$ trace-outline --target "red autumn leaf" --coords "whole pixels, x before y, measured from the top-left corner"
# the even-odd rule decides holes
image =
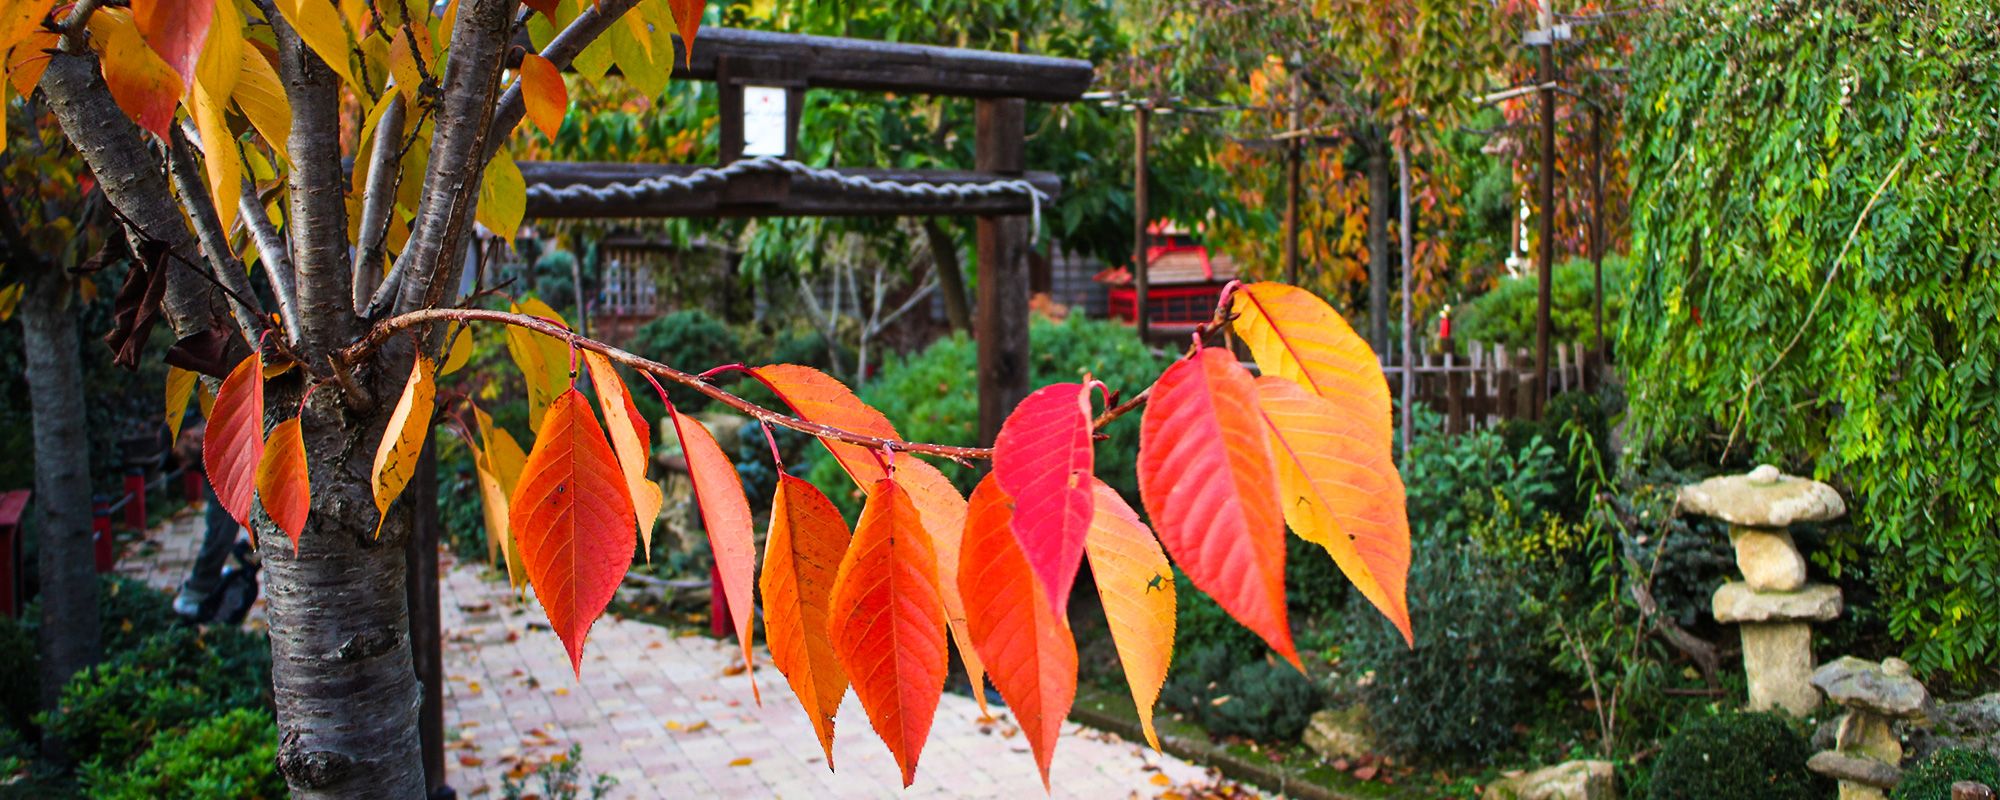
[[[946,669],[945,619],[931,541],[906,491],[891,480],[881,480],[872,485],[853,539],[836,575],[829,629],[837,654],[875,731],[889,748],[900,766],[904,787],[910,786],[942,693]]]
[[[566,645],[574,669],[580,677],[581,652],[590,627],[608,605],[630,565],[636,541],[631,502],[620,466],[584,395],[572,388],[556,398],[546,413],[509,504],[509,524],[528,578],[552,628]]]
[[[1255,381],[1225,348],[1205,348],[1195,357],[1171,365],[1154,386],[1142,422],[1137,468],[1142,498],[1163,546],[1194,584],[1295,666],[1299,666],[1287,619],[1284,582],[1285,531],[1276,488],[1279,482],[1258,408]]]
[[[135,0],[132,9],[139,31],[150,48],[179,75],[183,88],[192,82],[195,69],[214,16],[214,0]]]
[[[289,537],[297,555],[300,540],[310,509],[310,492],[309,473],[300,417],[283,420],[273,427],[267,439],[255,474],[256,492],[267,514],[278,528]]]
[[[1152,716],[1172,658],[1176,624],[1176,589],[1170,566],[1156,539],[1118,492],[1100,480],[1094,482],[1095,506],[1086,552],[1111,635],[1132,695],[1144,735],[1156,751],[1160,747]]]
[[[752,665],[752,623],[755,607],[751,588],[755,580],[756,556],[751,512],[735,467],[710,434],[699,422],[673,409],[669,408],[688,466],[689,475],[734,622],[746,669]],[[761,704],[761,694],[752,678],[753,697]]]
[[[1412,647],[1414,642],[1405,594],[1411,551],[1404,487],[1392,460],[1391,447],[1353,414],[1343,413],[1334,401],[1310,392],[1291,380],[1271,374],[1256,379],[1259,403],[1279,473],[1278,485],[1285,517],[1298,535],[1325,548],[1352,584],[1393,623]]]
[[[893,480],[907,492],[921,519],[925,531],[930,534],[940,578],[940,589],[950,633],[955,642],[970,685],[976,688],[973,694],[982,714],[988,713],[985,694],[985,669],[969,635],[964,602],[955,579],[958,570],[967,504],[954,485],[935,467],[919,458],[903,457],[897,461]]]
[[[830,600],[838,568],[849,544],[850,533],[837,508],[812,484],[781,472],[774,502],[759,586],[764,605],[765,636],[772,662],[784,674],[816,731],[831,770],[834,720],[849,682],[839,663],[829,633]]]
[[[1074,640],[1066,619],[1054,611],[1009,523],[1021,506],[1004,491],[995,474],[984,479],[971,495],[958,581],[966,602],[971,634],[996,687],[1011,708],[1034,753],[1046,790],[1049,786],[1049,770],[1060,729],[1074,701],[1078,667]]]
[[[106,84],[118,106],[137,124],[158,136],[166,139],[184,84],[181,74],[149,45],[129,13],[121,9],[104,9],[92,15],[87,26],[98,43],[101,55],[100,64]]]
[[[560,72],[551,62],[539,55],[531,53],[524,55],[520,68],[523,98],[527,116],[552,141],[556,136],[567,110],[568,94]]]
[[[1028,396],[1011,412],[995,439],[993,472],[1000,489],[1015,500],[1012,529],[1058,616],[1066,613],[1067,601],[1079,566],[1092,516],[1092,480],[1093,458],[1088,386],[1064,382],[1040,388]]]
[[[523,4],[540,13],[552,24],[559,24],[557,17],[560,0],[523,0]]]
[[[224,509],[241,525],[247,528],[256,491],[256,472],[263,455],[264,386],[260,359],[254,356],[241,360],[223,381],[210,412],[203,442],[203,462],[209,481]]]
[[[856,433],[888,439],[900,438],[890,421],[877,410],[863,402],[846,386],[830,376],[809,367],[788,364],[755,367],[752,372],[803,420]],[[887,475],[880,459],[866,447],[822,438],[822,443],[860,487],[866,489]]]
[[[691,53],[706,2],[706,0],[669,0],[674,22],[686,51],[685,60],[691,65]]]

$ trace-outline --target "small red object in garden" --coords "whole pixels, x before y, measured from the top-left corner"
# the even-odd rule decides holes
[[[111,528],[111,514],[108,502],[100,499],[93,502],[93,534],[94,566],[97,573],[109,573],[115,565],[114,539]]]
[[[126,527],[136,531],[143,531],[146,526],[146,479],[143,470],[130,470],[125,476],[124,490],[128,499],[124,508]]]
[[[32,492],[24,489],[0,494],[0,612],[10,617],[18,616],[20,610],[19,593],[19,578],[24,574],[20,536],[20,522]]]
[[[182,472],[182,481],[185,500],[192,505],[198,506],[205,501],[205,477],[198,469],[188,468]]]

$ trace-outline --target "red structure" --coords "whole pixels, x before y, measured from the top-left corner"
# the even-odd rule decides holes
[[[21,586],[24,569],[21,536],[21,521],[31,496],[30,491],[23,489],[0,494],[0,612],[10,617],[18,617],[21,609]]]
[[[1152,325],[1165,327],[1177,334],[1182,331],[1172,329],[1190,327],[1207,321],[1213,313],[1222,289],[1238,274],[1233,259],[1225,255],[1213,255],[1189,233],[1163,221],[1156,221],[1150,225],[1145,262],[1149,286],[1147,292],[1147,318]],[[1099,273],[1097,281],[1108,284],[1107,313],[1110,318],[1130,323],[1138,321],[1137,293],[1130,268],[1119,268]]]

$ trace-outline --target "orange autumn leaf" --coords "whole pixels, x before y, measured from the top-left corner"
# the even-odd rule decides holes
[[[1278,472],[1278,482],[1285,518],[1298,535],[1323,547],[1357,589],[1393,623],[1412,647],[1414,643],[1405,590],[1411,555],[1410,532],[1405,507],[1405,491],[1388,446],[1350,414],[1344,414],[1333,401],[1311,393],[1293,381],[1268,374],[1256,380],[1259,404]]]
[[[828,629],[829,604],[837,571],[852,536],[837,508],[813,484],[781,472],[774,501],[759,588],[764,604],[765,637],[772,661],[786,678],[813,725],[831,770],[833,766],[834,719],[849,682],[837,659]]]
[[[690,65],[692,47],[696,38],[701,18],[706,4],[706,0],[668,0],[676,30],[682,39],[685,50],[684,60]]]
[[[297,555],[300,540],[310,509],[310,490],[309,473],[300,417],[283,420],[273,427],[267,439],[255,474],[256,490],[260,501],[273,523],[289,537]]]
[[[203,441],[203,463],[208,479],[222,506],[238,524],[248,528],[255,492],[255,473],[263,455],[264,385],[259,358],[254,355],[242,360],[223,381],[211,409],[205,411],[208,421]]]
[[[1137,469],[1142,498],[1163,546],[1194,584],[1295,666],[1300,666],[1289,629],[1284,590],[1285,529],[1276,491],[1277,474],[1260,417],[1254,380],[1226,349],[1210,347],[1169,367],[1154,385],[1142,420]]]
[[[752,516],[739,476],[733,464],[701,423],[677,411],[669,404],[669,409],[688,467],[688,472],[726,598],[731,610],[746,669],[752,667],[752,623],[755,609],[752,586],[755,579],[756,559]],[[752,678],[753,698],[761,705],[761,693]]]
[[[520,69],[523,98],[527,116],[546,137],[553,140],[560,128],[568,107],[568,93],[559,70],[548,59],[533,53],[524,54]]]
[[[1390,397],[1386,378],[1375,353],[1331,306],[1307,290],[1279,283],[1261,282],[1242,287],[1232,298],[1233,326],[1259,366],[1261,374],[1289,378],[1316,395],[1332,400],[1344,414],[1353,417],[1362,432],[1388,447],[1393,435]]]
[[[1039,388],[1020,402],[1006,419],[995,439],[992,474],[1005,494],[1016,499],[1011,528],[1058,616],[1066,612],[1068,598],[1083,555],[1084,541],[1092,517],[1093,454],[1089,387],[1080,383],[1060,383]]]
[[[636,537],[631,521],[631,503],[619,465],[583,394],[573,388],[556,397],[547,411],[510,502],[508,518],[524,569],[551,625],[567,649],[574,670],[580,676],[581,653],[590,627],[606,608],[631,563]]]
[[[964,602],[955,579],[958,569],[967,503],[952,483],[933,465],[914,457],[902,457],[895,465],[894,481],[907,492],[921,519],[925,531],[930,534],[940,577],[940,590],[951,636],[956,645],[982,715],[988,713],[985,689],[985,669],[969,634]]]
[[[390,507],[406,488],[413,477],[425,441],[429,435],[435,404],[434,366],[428,357],[420,353],[414,357],[411,371],[402,394],[393,410],[375,455],[371,470],[371,482],[375,504],[378,510],[378,524],[374,535],[379,538]]]
[[[897,760],[905,788],[911,784],[942,693],[946,670],[945,624],[934,550],[907,492],[891,480],[879,480],[871,486],[853,538],[836,576],[828,628],[837,654],[873,727]]]
[[[964,551],[957,580],[967,601],[971,634],[995,684],[1030,743],[1045,786],[1049,789],[1049,770],[1060,729],[1076,696],[1077,660],[1074,640],[1066,619],[1055,612],[1014,532],[1011,517],[1020,505],[1002,489],[996,475],[989,475],[973,490],[965,530]]]
[[[101,53],[101,70],[107,86],[119,108],[139,126],[163,139],[167,137],[183,87],[182,76],[147,43],[130,12],[126,9],[104,8],[90,17],[87,26]]]
[[[664,502],[663,491],[646,475],[652,456],[650,426],[638,411],[624,382],[606,356],[592,351],[581,351],[615,451],[621,464],[634,505],[637,529],[649,558],[653,530]]]
[[[215,0],[134,0],[132,10],[139,31],[148,46],[179,75],[183,88],[193,81],[196,65],[208,36],[214,16]]]
[[[788,364],[755,367],[751,372],[776,394],[798,417],[807,421],[878,438],[895,439],[899,437],[890,421],[877,410],[863,402],[847,387],[836,379],[810,367]],[[864,446],[821,438],[822,443],[854,481],[864,490],[887,475],[880,458]]]
[[[1152,533],[1117,492],[1102,481],[1096,479],[1094,512],[1085,550],[1110,632],[1147,740],[1157,751],[1160,747],[1152,714],[1172,660],[1176,625],[1176,588],[1170,565]]]

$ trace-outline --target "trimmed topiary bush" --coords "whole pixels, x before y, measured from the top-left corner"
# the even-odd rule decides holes
[[[1791,722],[1774,714],[1729,712],[1685,726],[1666,742],[1652,772],[1651,800],[1815,800],[1829,796],[1834,790],[1833,782],[1810,772],[1805,765],[1812,752],[1808,739],[1793,727]]]
[[[1254,636],[1252,648],[1246,651],[1211,644],[1190,652],[1171,672],[1162,696],[1167,705],[1182,712],[1213,736],[1236,736],[1263,742],[1294,742],[1309,722],[1311,714],[1323,707],[1325,699],[1318,687],[1288,663],[1276,660]],[[1246,661],[1245,653],[1256,654]]]
[[[254,635],[231,631],[176,627],[151,637],[135,649],[118,652],[104,662],[77,674],[64,687],[57,710],[37,716],[45,736],[55,737],[66,757],[78,763],[100,762],[101,769],[120,768],[162,732],[176,732],[197,721],[237,708],[263,707],[268,701],[270,658]]]
[[[275,769],[278,733],[270,712],[260,709],[238,709],[210,718],[183,731],[164,731],[154,735],[151,745],[123,770],[93,762],[82,771],[81,782],[87,796],[101,800],[150,800],[163,797],[225,799],[284,798],[287,788]]]
[[[1952,796],[1951,786],[1957,781],[1974,781],[1995,788],[2000,788],[2000,760],[1985,752],[1960,748],[1945,748],[1920,762],[1904,773],[1902,780],[1891,793],[1892,800],[1950,800]]]

